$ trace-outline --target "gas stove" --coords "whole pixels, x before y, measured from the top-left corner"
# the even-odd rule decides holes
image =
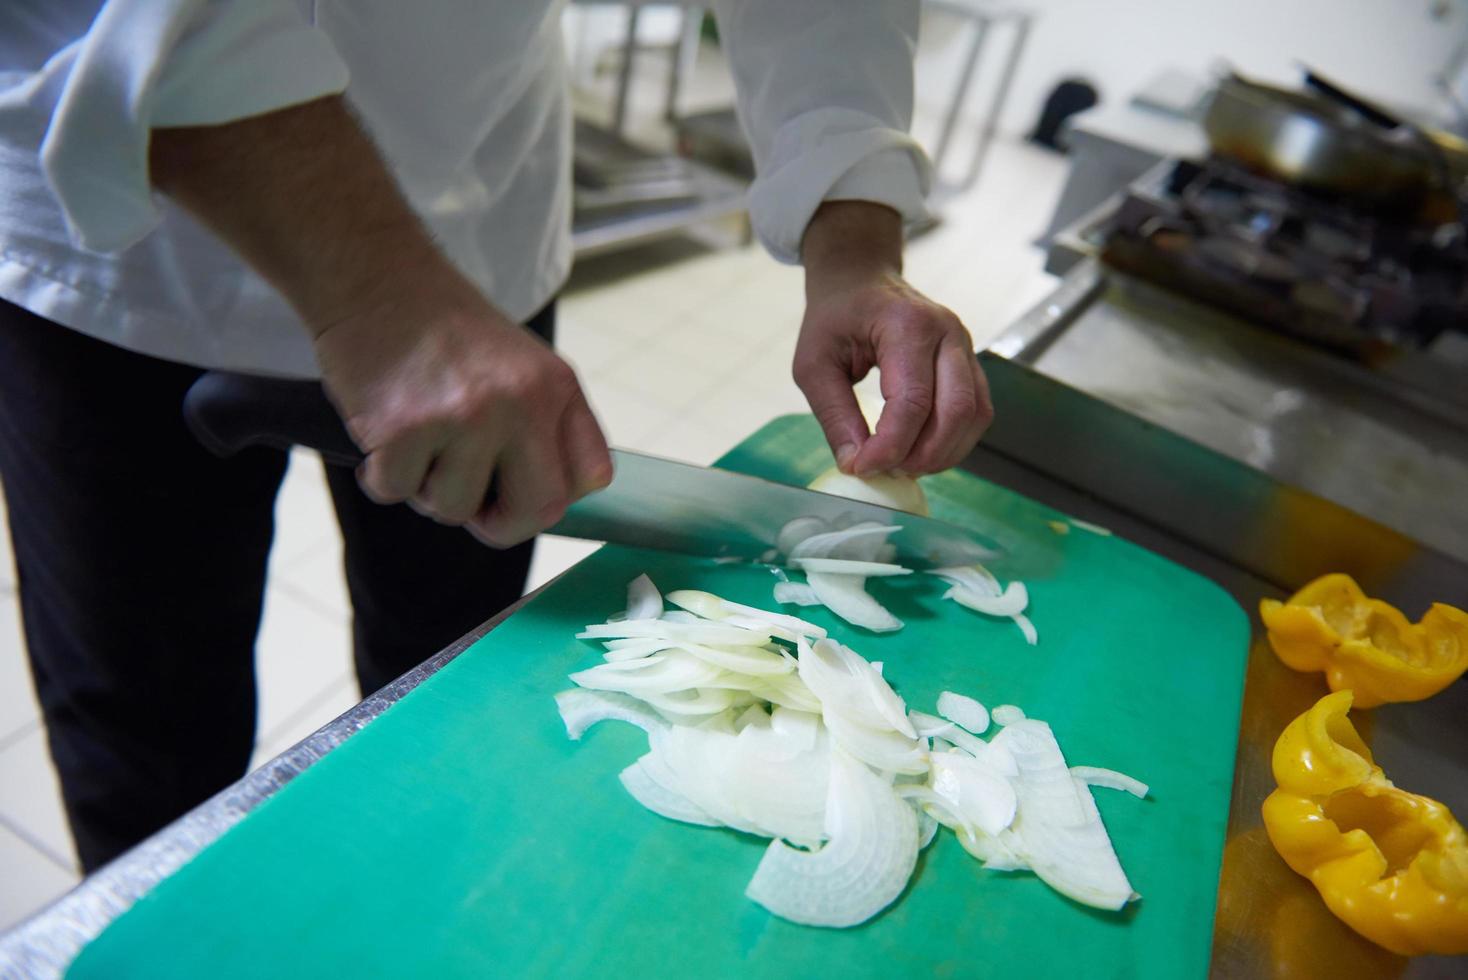
[[[1181,161],[1160,166],[1132,185],[1097,231],[1104,263],[1284,332],[1369,363],[1427,346],[1446,331],[1468,332],[1468,245],[1461,225],[1429,225],[1405,216],[1369,210],[1252,173],[1222,157],[1197,162]]]

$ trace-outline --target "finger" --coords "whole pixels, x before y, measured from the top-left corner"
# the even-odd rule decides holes
[[[564,455],[557,426],[538,426],[512,442],[497,461],[497,496],[492,504],[478,513],[467,525],[476,536],[495,547],[506,547],[527,540],[561,518],[569,502]]]
[[[977,359],[962,343],[947,341],[940,345],[936,360],[933,410],[908,455],[897,468],[912,475],[937,472],[950,467],[965,457],[980,435],[979,404],[973,367]]]
[[[853,391],[854,378],[850,370],[827,351],[817,355],[798,354],[793,371],[794,379],[806,398],[830,445],[839,468],[849,473],[853,462],[869,438],[870,433]]]
[[[986,433],[994,421],[995,413],[988,381],[976,355],[972,362],[975,379],[976,396],[979,403],[979,433],[980,439]]]
[[[613,466],[605,437],[583,394],[579,390],[567,408],[561,420],[562,443],[566,462],[567,483],[572,501],[610,484],[613,473]]]
[[[378,504],[390,504],[402,502],[414,496],[422,486],[438,448],[436,435],[425,430],[420,430],[391,441],[368,453],[364,462],[358,469],[358,482],[368,497]]]
[[[889,353],[879,352],[878,367],[881,374],[881,389],[885,402],[874,433],[854,461],[853,470],[858,476],[868,476],[892,470],[907,457],[932,412],[934,404],[936,340],[922,340],[897,346]]]
[[[422,487],[414,498],[419,510],[442,524],[461,525],[475,516],[484,506],[499,447],[483,440],[460,437],[444,449],[432,463]]]

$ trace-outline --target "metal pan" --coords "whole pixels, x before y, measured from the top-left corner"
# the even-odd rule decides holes
[[[1452,189],[1444,186],[1443,162],[1432,155],[1440,152],[1454,183],[1468,173],[1468,148],[1453,136],[1401,126],[1388,128],[1341,102],[1317,94],[1284,89],[1229,75],[1220,81],[1202,123],[1213,150],[1257,170],[1310,189],[1338,195],[1364,205],[1400,212],[1425,209],[1435,215],[1453,207]],[[1436,151],[1424,144],[1424,137],[1432,141]]]

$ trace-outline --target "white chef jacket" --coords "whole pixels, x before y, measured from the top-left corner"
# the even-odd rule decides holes
[[[507,314],[522,320],[546,303],[563,283],[570,265],[570,117],[559,22],[562,0],[6,0],[0,7],[0,297],[71,328],[134,351],[192,365],[301,377],[318,374],[308,335],[283,299],[206,228],[150,188],[147,170],[148,133],[155,127],[219,124],[343,92],[415,209],[455,265]],[[748,197],[754,233],[777,259],[794,263],[805,226],[822,199],[862,199],[887,204],[911,223],[922,219],[930,172],[921,150],[905,133],[910,121],[918,4],[893,0],[714,0],[737,85],[739,115],[752,144],[759,174]]]

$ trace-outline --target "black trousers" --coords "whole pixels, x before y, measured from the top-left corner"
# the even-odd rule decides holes
[[[200,448],[183,424],[179,405],[199,370],[121,350],[0,301],[0,476],[7,504],[27,649],[71,828],[83,867],[93,870],[246,773],[257,723],[254,651],[272,536],[274,501],[287,464],[285,453],[259,447],[222,460]],[[403,506],[378,507],[361,494],[352,472],[328,467],[328,482],[345,542],[345,566],[352,603],[355,666],[362,692],[374,692],[521,596],[533,546],[493,552],[459,529],[440,526]],[[549,341],[555,323],[552,305],[529,324]]]

